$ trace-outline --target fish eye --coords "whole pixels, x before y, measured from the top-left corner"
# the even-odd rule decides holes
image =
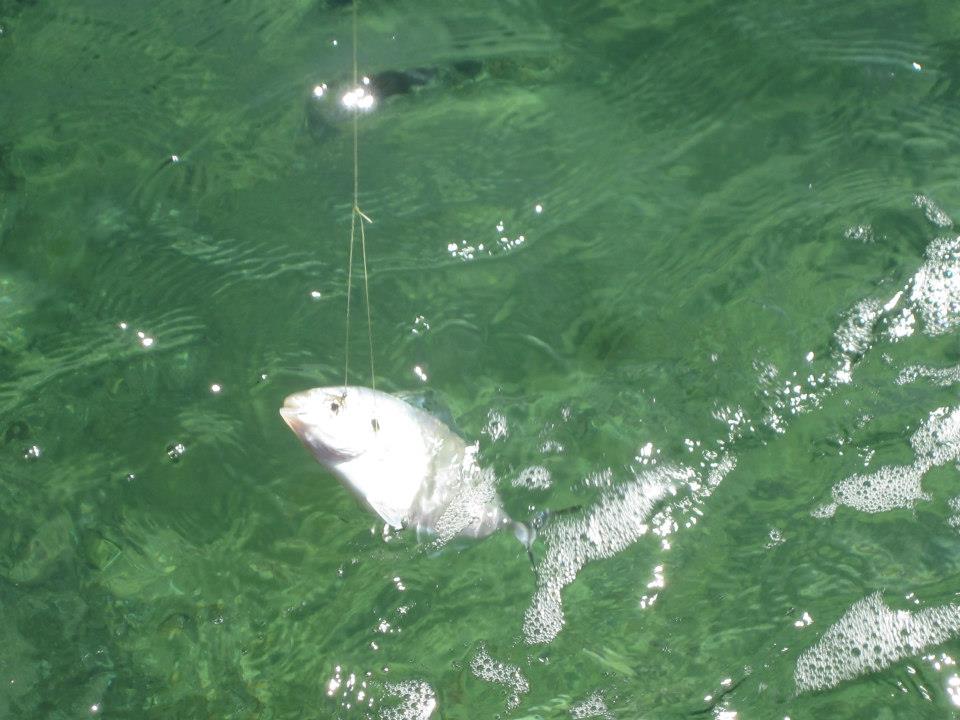
[[[334,396],[330,404],[330,410],[335,414],[337,414],[344,404],[346,400],[346,392],[341,395]]]

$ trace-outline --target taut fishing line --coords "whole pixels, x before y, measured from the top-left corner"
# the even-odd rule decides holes
[[[351,299],[352,289],[353,259],[357,224],[359,219],[360,240],[363,272],[364,296],[366,308],[370,371],[370,389],[376,389],[372,332],[371,307],[369,291],[367,258],[365,238],[365,224],[374,222],[359,208],[359,176],[358,127],[360,104],[356,103],[352,108],[353,154],[353,195],[351,213],[346,306],[345,361],[344,388],[349,384]],[[352,2],[352,72],[353,92],[360,88],[357,55],[357,11],[358,1]]]

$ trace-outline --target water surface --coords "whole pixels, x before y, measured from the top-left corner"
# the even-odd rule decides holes
[[[7,3],[0,3],[0,712],[12,717],[433,718],[943,718],[958,715],[960,459],[960,291],[958,86],[960,13],[952,3],[701,2],[363,2],[358,21],[360,72],[384,83],[375,108],[360,119],[360,206],[375,222],[367,229],[377,386],[416,394],[449,416],[495,471],[503,500],[516,517],[578,505],[583,510],[551,519],[535,548],[535,566],[509,534],[434,555],[382,530],[298,445],[276,413],[286,393],[342,382],[352,157],[349,117],[336,103],[350,82],[350,8],[339,2]],[[354,296],[352,382],[369,383],[360,292]]]

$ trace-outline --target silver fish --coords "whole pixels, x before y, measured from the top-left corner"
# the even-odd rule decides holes
[[[456,537],[481,538],[508,526],[529,551],[535,535],[533,528],[509,518],[496,494],[494,474],[476,463],[477,444],[469,445],[440,420],[394,396],[363,386],[314,388],[288,396],[279,414],[320,464],[335,476],[364,506],[393,528],[413,528],[419,536],[434,536],[440,545]]]

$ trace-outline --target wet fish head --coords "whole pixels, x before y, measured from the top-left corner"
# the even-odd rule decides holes
[[[381,437],[376,405],[376,394],[366,387],[335,387],[315,388],[292,394],[286,398],[280,413],[285,422],[320,463],[327,467],[332,467],[361,456],[377,445]]]

